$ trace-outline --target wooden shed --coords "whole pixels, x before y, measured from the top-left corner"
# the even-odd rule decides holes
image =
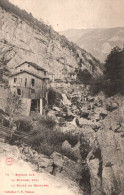
[[[10,76],[9,81],[9,83],[11,91],[16,92],[16,94],[20,96],[25,103],[26,101],[26,106],[31,107],[27,109],[29,113],[25,115],[29,115],[30,111],[34,111],[36,110],[42,114],[43,113],[43,109],[45,105],[47,102],[47,91],[49,84],[49,78],[44,75],[43,72],[45,72],[44,70],[42,71],[42,76],[40,76],[41,74],[36,74],[37,68],[35,68],[36,70],[32,72],[28,70],[23,68],[23,70],[21,70],[18,72],[16,72]],[[31,67],[32,69],[32,66]]]

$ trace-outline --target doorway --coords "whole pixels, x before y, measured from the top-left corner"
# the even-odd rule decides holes
[[[31,102],[31,112],[41,113],[40,112],[40,99],[32,99]]]

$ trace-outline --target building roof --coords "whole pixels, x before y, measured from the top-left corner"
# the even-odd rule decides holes
[[[25,72],[38,78],[43,80],[44,79],[50,79],[47,77],[42,77],[36,74],[26,70],[23,70],[21,71],[13,74],[9,77],[17,76],[15,75],[21,74]]]
[[[38,70],[44,70],[42,71],[47,72],[45,69],[36,64],[31,62],[26,61],[15,67],[16,68],[17,68],[21,66],[26,63],[32,66]]]
[[[48,72],[47,75],[56,75],[54,73],[50,72]]]

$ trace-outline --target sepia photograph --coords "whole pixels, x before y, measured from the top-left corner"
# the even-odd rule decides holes
[[[124,195],[124,0],[0,0],[0,195],[111,195]]]

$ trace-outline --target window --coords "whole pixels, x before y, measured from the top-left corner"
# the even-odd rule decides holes
[[[18,78],[14,78],[14,83],[16,83],[17,79]]]
[[[34,86],[35,84],[35,79],[31,79],[31,85]]]
[[[17,94],[20,95],[21,95],[21,89],[17,89]]]
[[[25,78],[25,88],[27,85],[27,78]]]
[[[31,89],[31,94],[34,94],[35,93],[35,89]]]
[[[18,83],[21,84],[22,82],[22,78],[19,78]]]

